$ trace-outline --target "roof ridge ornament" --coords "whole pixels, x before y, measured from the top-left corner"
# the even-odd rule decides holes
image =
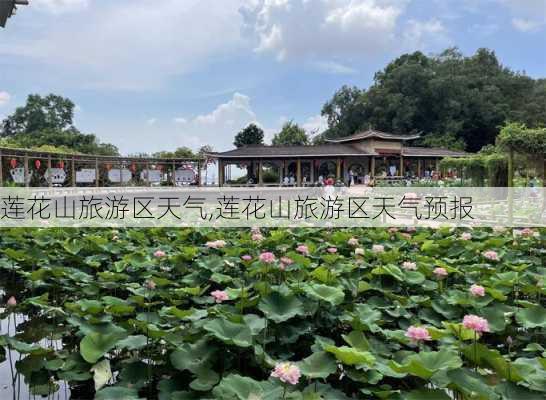
[[[29,0],[2,0],[0,3],[0,27],[5,27],[7,19],[15,15],[16,11],[18,5],[29,5]]]

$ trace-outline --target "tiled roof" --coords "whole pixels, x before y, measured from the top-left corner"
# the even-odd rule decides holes
[[[246,158],[250,157],[261,158],[301,157],[326,156],[353,156],[372,155],[349,145],[341,144],[323,144],[325,145],[289,146],[268,146],[262,145],[241,147],[233,150],[220,153],[211,153],[211,157],[226,158]]]
[[[369,130],[358,132],[352,135],[340,138],[332,139],[327,140],[332,143],[340,143],[366,139],[371,138],[378,138],[388,140],[399,140],[403,141],[416,139],[420,137],[420,135],[401,135],[390,133],[383,132],[369,129]]]
[[[470,154],[465,152],[459,151],[454,151],[446,149],[438,148],[413,147],[403,147],[402,155],[407,156],[427,156],[432,157],[430,156],[449,157],[460,157],[467,156]]]

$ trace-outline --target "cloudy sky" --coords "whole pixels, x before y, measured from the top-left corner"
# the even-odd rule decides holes
[[[457,46],[467,55],[482,47],[493,48],[505,65],[535,77],[546,77],[546,0],[30,0],[31,6],[22,8],[0,33],[0,119],[22,104],[29,93],[57,93],[71,98],[77,105],[76,124],[83,131],[96,134],[104,141],[114,143],[123,153],[150,152],[184,146],[195,148],[209,143],[217,150],[230,149],[235,132],[254,121],[264,128],[269,139],[285,120],[292,119],[311,131],[325,127],[320,115],[321,107],[342,84],[368,87],[375,72],[401,53],[418,50],[433,54],[449,46]]]

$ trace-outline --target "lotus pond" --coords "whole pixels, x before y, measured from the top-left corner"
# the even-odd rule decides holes
[[[335,229],[298,229],[263,230],[163,229],[92,230],[60,229],[12,229],[0,231],[0,285],[3,289],[0,346],[2,398],[27,398],[31,395],[81,399],[307,399],[391,399],[402,400],[497,399],[546,399],[545,231],[489,229],[457,230]]]

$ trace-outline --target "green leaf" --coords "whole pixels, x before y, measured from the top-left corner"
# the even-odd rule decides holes
[[[252,345],[252,333],[249,327],[245,324],[234,323],[224,319],[219,318],[206,322],[203,327],[206,331],[210,332],[213,336],[227,344],[243,347],[248,347]]]
[[[298,365],[302,373],[302,374],[312,379],[316,379],[320,378],[325,379],[337,370],[337,366],[334,358],[329,354],[325,352],[317,352],[298,363]]]
[[[293,295],[285,296],[275,291],[270,294],[266,297],[262,299],[258,306],[258,307],[268,319],[272,320],[277,323],[280,323],[288,320],[298,315],[303,315],[303,303]]]
[[[116,386],[114,387],[108,387],[101,390],[97,392],[95,396],[95,400],[145,400],[138,396],[137,390],[132,388],[120,387]]]
[[[519,324],[528,329],[539,327],[546,328],[546,309],[538,305],[532,307],[526,308],[517,312],[516,315],[516,319]]]
[[[404,400],[449,400],[453,399],[446,393],[447,392],[442,390],[426,389],[422,389],[418,390],[414,390],[410,392],[401,394],[401,399]]]
[[[447,376],[451,381],[451,385],[453,386],[470,398],[480,400],[494,400],[499,398],[498,394],[494,392],[493,388],[486,384],[481,376],[474,372],[463,368],[452,370],[447,372]]]
[[[334,354],[336,358],[344,364],[349,365],[358,365],[371,366],[375,362],[375,358],[370,352],[366,351],[361,351],[351,347],[345,346],[339,347],[331,346],[327,346],[323,349],[327,352]]]
[[[333,305],[338,305],[342,303],[344,299],[344,294],[343,290],[339,288],[321,284],[314,284],[310,285],[306,285],[304,288],[305,292],[312,298],[316,300],[323,301],[327,302]]]
[[[462,361],[455,351],[449,350],[441,350],[437,352],[421,352],[417,354],[413,354],[407,357],[402,364],[399,364],[394,361],[391,361],[390,366],[395,372],[406,373],[420,377],[424,379],[429,379],[438,372],[456,369],[462,367]]]
[[[93,377],[95,386],[95,390],[97,391],[104,387],[108,383],[112,377],[112,372],[110,366],[110,360],[103,360],[95,365],[89,370],[93,373]]]
[[[94,332],[91,332],[84,337],[80,343],[80,353],[87,362],[94,364],[105,354],[110,350],[115,347],[118,342],[126,337],[126,333],[120,333],[102,334]]]
[[[125,348],[129,350],[137,350],[142,348],[146,346],[147,342],[147,340],[146,336],[142,335],[135,335],[133,336],[128,336],[128,337],[124,339],[119,341],[116,345],[116,347],[121,349]]]

